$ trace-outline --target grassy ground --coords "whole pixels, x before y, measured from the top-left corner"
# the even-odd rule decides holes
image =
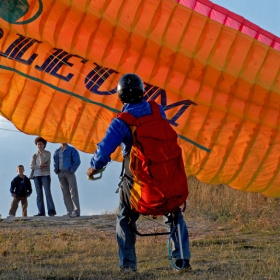
[[[190,235],[192,258],[191,262],[193,270],[187,273],[178,273],[172,267],[168,259],[166,246],[167,236],[153,237],[138,237],[137,243],[138,269],[137,274],[120,274],[118,267],[117,245],[115,238],[115,215],[101,215],[88,220],[81,220],[45,221],[14,221],[10,223],[1,222],[0,227],[0,279],[223,279],[279,279],[280,271],[280,251],[279,232],[280,226],[279,215],[280,205],[278,199],[269,199],[257,194],[245,194],[231,189],[226,186],[205,186],[190,177],[190,196],[186,216]],[[142,217],[139,221],[139,231],[164,230],[161,226],[161,219],[151,220]]]

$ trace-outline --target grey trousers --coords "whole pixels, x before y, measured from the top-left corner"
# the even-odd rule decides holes
[[[68,215],[72,215],[70,214],[75,213],[80,216],[80,207],[78,190],[76,178],[75,173],[71,173],[68,171],[61,171],[58,173],[58,177],[62,191],[64,202],[67,212]]]

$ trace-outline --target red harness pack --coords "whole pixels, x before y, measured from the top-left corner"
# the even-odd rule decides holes
[[[188,185],[183,162],[181,149],[177,142],[177,135],[167,120],[162,117],[159,107],[155,101],[149,101],[152,110],[152,114],[137,118],[127,112],[120,113],[117,117],[125,122],[131,129],[133,137],[133,144],[130,154],[129,170],[132,175],[132,185],[129,189],[129,201],[131,209],[145,215],[162,215],[167,213],[176,212],[180,206],[186,201],[188,194]]]

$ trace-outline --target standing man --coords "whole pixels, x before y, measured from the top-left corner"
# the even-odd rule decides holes
[[[75,173],[81,163],[79,153],[74,147],[70,146],[66,143],[62,143],[60,148],[55,151],[54,156],[54,171],[58,176],[64,200],[64,204],[66,205],[67,214],[63,216],[70,216],[71,218],[80,217],[80,207],[78,190],[76,178]]]
[[[140,199],[143,207],[145,205],[148,213],[151,202],[149,206],[149,201],[154,201],[153,204],[157,204],[157,199],[151,195],[154,187],[152,178],[156,171],[153,167],[140,170],[144,165],[139,163],[140,158],[135,158],[139,153],[135,152],[135,143],[140,139],[134,140],[135,135],[134,131],[135,125],[132,130],[129,124],[119,116],[126,114],[128,120],[132,119],[136,120],[145,118],[143,122],[156,114],[156,119],[166,119],[165,113],[162,107],[155,103],[153,104],[143,100],[144,90],[144,86],[142,80],[136,74],[124,74],[118,82],[117,91],[118,95],[123,104],[122,114],[113,119],[106,132],[105,136],[101,142],[97,144],[97,148],[90,162],[91,167],[88,168],[87,175],[90,177],[97,173],[111,160],[110,156],[120,144],[123,151],[125,173],[122,180],[119,206],[117,212],[117,227],[116,225],[119,259],[119,264],[121,271],[137,271],[137,262],[135,249],[136,235],[131,229],[131,225],[136,228],[135,224],[139,216],[139,213],[145,213],[141,211]],[[176,222],[179,226],[181,235],[182,249],[180,253],[180,245],[178,239],[172,236],[174,247],[172,253],[176,266],[187,270],[191,270],[190,261],[189,238],[185,221],[179,207],[181,205],[175,205],[170,212],[176,214]],[[168,187],[169,193],[183,204],[187,197],[188,191],[187,180],[183,169],[183,173],[180,168],[184,168],[181,156],[181,150],[179,147],[179,157],[178,164],[173,164],[166,170],[160,168],[160,174],[166,173],[168,181],[173,181]],[[170,210],[166,210],[164,218],[166,226],[170,227],[170,221],[167,214]],[[136,170],[140,172],[143,177],[139,179],[131,172]],[[161,148],[155,146],[152,154]],[[183,191],[183,195],[177,194],[178,189]],[[159,207],[155,207],[152,211],[156,212]],[[146,135],[149,135],[151,131],[146,131]],[[172,129],[172,133],[177,138],[176,134]],[[180,175],[175,171],[180,169]],[[171,137],[164,132],[161,134]],[[184,177],[180,182],[179,176]],[[143,189],[143,183],[147,183]],[[171,199],[166,201],[167,205]],[[158,187],[160,190],[160,183]]]

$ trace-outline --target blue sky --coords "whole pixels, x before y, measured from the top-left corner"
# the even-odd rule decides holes
[[[37,150],[34,142],[35,136],[30,136],[17,131],[13,124],[0,116],[0,181],[1,179],[0,213],[2,217],[6,217],[10,208],[11,198],[9,190],[11,180],[17,175],[16,170],[17,165],[21,164],[25,165],[26,175],[30,175],[30,165],[31,157]],[[121,163],[112,162],[107,168],[103,175],[103,179],[96,181],[88,181],[85,174],[90,162],[91,155],[80,152],[82,163],[76,173],[79,191],[81,208],[81,215],[85,215],[98,214],[106,212],[114,212],[118,204],[118,194],[115,194],[119,180],[119,176],[121,169]],[[279,18],[280,10],[280,0],[214,0],[213,2],[230,10],[240,15],[270,32],[280,37],[280,22]],[[57,177],[58,176],[52,172],[51,176],[52,180],[51,187],[55,205],[56,205],[57,215],[61,216],[66,213],[61,191]],[[31,216],[37,214],[36,197],[36,192],[33,184],[33,195],[29,198],[28,215]],[[59,144],[48,143],[47,148],[52,154],[59,146]],[[18,209],[17,216],[21,216],[21,209]]]

